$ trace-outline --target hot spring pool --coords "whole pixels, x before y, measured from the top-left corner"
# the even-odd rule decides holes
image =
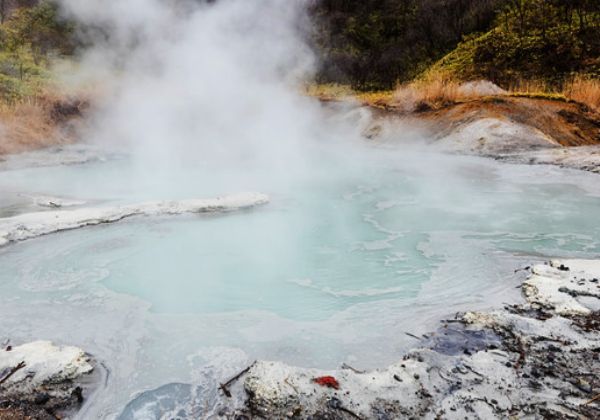
[[[246,177],[210,165],[169,171],[167,178],[137,171],[127,158],[77,165],[13,169],[0,172],[0,194],[21,199],[3,201],[5,214],[32,211],[26,197],[41,195],[63,196],[87,201],[89,207],[154,200],[205,197],[248,189],[270,194],[271,204],[244,212],[219,215],[143,218],[56,234],[0,248],[0,316],[3,336],[15,342],[43,339],[80,346],[99,358],[110,372],[105,385],[85,413],[99,417],[117,415],[137,393],[172,382],[215,384],[255,358],[281,360],[292,364],[330,368],[345,362],[361,368],[381,367],[398,359],[415,341],[404,332],[420,334],[435,328],[436,321],[457,311],[497,306],[520,292],[514,288],[521,275],[514,269],[552,256],[597,257],[600,253],[600,225],[596,220],[600,206],[600,186],[595,175],[549,167],[512,166],[476,158],[408,153],[367,148],[359,163],[346,158],[339,169],[335,160],[326,159],[299,178],[252,172]]]

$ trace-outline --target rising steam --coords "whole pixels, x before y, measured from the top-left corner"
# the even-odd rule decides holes
[[[101,144],[119,145],[131,150],[140,167],[152,168],[152,173],[166,173],[185,164],[237,167],[246,175],[258,169],[271,175],[288,173],[295,168],[302,172],[318,152],[312,149],[308,139],[324,138],[322,113],[317,103],[300,95],[301,83],[310,78],[315,66],[314,57],[306,41],[307,20],[305,2],[298,0],[222,0],[215,2],[189,2],[161,0],[126,0],[111,2],[96,0],[61,0],[65,13],[90,28],[82,36],[93,46],[82,53],[79,75],[102,75],[104,85],[110,92],[98,106],[90,139]]]

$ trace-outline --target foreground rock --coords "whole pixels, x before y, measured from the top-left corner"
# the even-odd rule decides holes
[[[57,232],[106,223],[113,223],[134,216],[151,216],[178,215],[188,213],[213,213],[233,211],[249,208],[267,203],[269,199],[266,195],[257,193],[242,193],[238,194],[209,199],[196,199],[177,201],[151,202],[134,205],[98,208],[82,208],[71,210],[63,210],[29,213],[7,218],[0,218],[0,247],[7,244]]]
[[[80,349],[73,347],[59,347],[45,341],[38,341],[13,347],[8,345],[0,351],[0,418],[5,419],[41,419],[40,420],[61,418],[75,412],[92,388],[91,375],[94,369],[95,362]]]
[[[488,419],[495,418],[600,418],[600,323],[599,301],[600,295],[600,261],[566,260],[533,267],[531,275],[523,286],[526,303],[507,306],[500,310],[487,313],[466,313],[444,323],[437,332],[423,340],[420,347],[406,355],[401,361],[385,369],[369,372],[361,372],[349,367],[335,371],[324,371],[296,368],[273,362],[260,362],[252,367],[245,378],[246,406],[237,410],[255,418],[395,419],[400,418]],[[316,383],[315,378],[329,377],[320,381],[323,385]]]

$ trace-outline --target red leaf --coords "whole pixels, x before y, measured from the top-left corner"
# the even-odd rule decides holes
[[[313,378],[313,380],[312,381],[322,386],[335,389],[338,390],[340,386],[339,387],[339,382],[332,376],[324,376],[322,377]]]

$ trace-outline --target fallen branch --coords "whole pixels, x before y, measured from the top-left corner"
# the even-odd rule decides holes
[[[597,395],[583,404],[584,405],[588,405],[595,401],[600,400],[600,394]]]
[[[290,382],[289,381],[289,376],[285,378],[284,382],[294,390],[296,394],[299,394],[299,391],[297,387],[295,386]]]
[[[439,376],[444,380],[448,382],[452,382],[452,380],[448,378],[443,375],[442,376],[442,372],[441,368],[437,367],[436,370],[437,371]]]
[[[359,420],[363,420],[363,418],[349,409],[343,406],[341,401],[337,398],[333,397],[329,402],[329,406],[334,409],[344,412]]]
[[[407,332],[405,332],[406,335],[416,339],[419,340],[421,340],[421,338],[411,333]]]
[[[470,366],[465,364],[463,364],[463,366],[474,374],[482,378],[485,378],[485,376],[475,370]]]
[[[345,363],[344,362],[340,368],[350,370],[358,374],[363,374],[366,372],[363,370],[359,370]]]
[[[4,384],[7,380],[19,370],[25,367],[26,365],[24,361],[22,361],[15,367],[10,370],[0,381],[0,385]]]
[[[494,410],[497,408],[496,406],[487,400],[487,398],[483,397],[485,398],[472,398],[473,401],[479,401],[483,402],[489,406]]]
[[[349,409],[342,406],[337,409],[340,410],[348,414],[357,419],[362,420],[363,420],[362,417],[355,413]]]
[[[516,370],[518,370],[522,367],[524,366],[526,358],[525,345],[524,347],[523,341],[520,337],[516,337],[517,343],[519,347],[518,349],[519,351],[519,358],[516,364],[515,365]]]
[[[462,319],[444,319],[446,320],[442,320],[442,322],[449,323],[458,323],[467,324],[465,323],[467,322]]]
[[[529,271],[531,268],[531,266],[525,266],[527,267],[520,268],[515,270],[514,273],[517,273],[521,271]],[[521,287],[520,285],[519,287]]]
[[[233,396],[232,395],[228,388],[234,383],[241,377],[247,373],[257,362],[255,360],[253,363],[233,377],[223,384],[220,384],[219,387],[223,392],[226,397],[230,398]]]

